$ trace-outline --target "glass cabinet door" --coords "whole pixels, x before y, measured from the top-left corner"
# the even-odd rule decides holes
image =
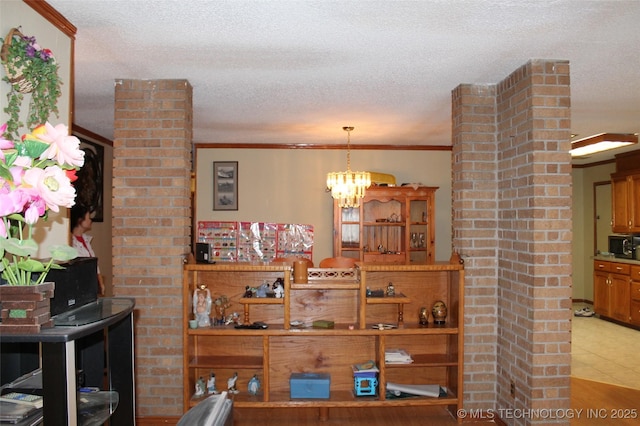
[[[341,210],[340,239],[340,245],[343,257],[353,257],[358,258],[360,249],[360,227],[359,223],[360,219],[360,208],[345,208]]]
[[[424,199],[411,199],[408,201],[409,205],[409,227],[407,240],[409,241],[408,245],[410,254],[409,258],[411,263],[423,263],[427,262],[428,242],[430,237],[428,223],[430,219],[428,216],[429,209],[428,200]]]

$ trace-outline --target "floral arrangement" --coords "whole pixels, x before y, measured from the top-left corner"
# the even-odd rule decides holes
[[[54,126],[48,122],[35,128],[31,134],[23,135],[19,142],[14,142],[6,137],[7,125],[0,126],[0,270],[2,278],[10,285],[33,285],[43,283],[50,268],[62,268],[53,261],[67,261],[77,256],[77,250],[67,245],[58,245],[50,247],[51,259],[45,264],[31,257],[38,252],[38,245],[32,238],[33,227],[41,217],[46,221],[49,209],[57,213],[60,207],[72,207],[75,203],[76,193],[72,183],[75,179],[75,173],[84,163],[84,152],[79,148],[80,140],[74,136],[70,136],[67,126],[61,124]]]
[[[4,39],[0,38],[2,45],[0,57],[6,71],[3,80],[11,85],[11,89],[7,95],[8,103],[4,110],[9,116],[6,132],[6,138],[15,141],[20,139],[19,129],[25,125],[20,121],[20,110],[24,97],[24,93],[31,93],[31,98],[29,102],[29,109],[26,121],[26,127],[31,128],[46,121],[52,113],[58,115],[57,101],[61,94],[61,82],[58,75],[59,67],[54,58],[51,50],[40,47],[36,41],[35,37],[25,36],[14,27]]]

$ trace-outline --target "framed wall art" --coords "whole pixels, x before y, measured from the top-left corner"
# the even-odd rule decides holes
[[[98,144],[93,143],[80,136],[77,136],[81,143],[80,148],[85,154],[83,167],[76,172],[77,179],[74,183],[76,190],[76,203],[85,205],[89,208],[92,214],[92,220],[95,222],[103,222],[104,218],[103,195],[104,190],[103,186],[104,164],[104,147]]]
[[[229,162],[213,162],[213,210],[238,210],[238,161],[231,161]]]

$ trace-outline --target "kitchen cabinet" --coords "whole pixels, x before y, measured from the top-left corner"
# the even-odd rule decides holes
[[[594,260],[594,311],[601,316],[611,318],[626,323],[630,323],[631,289],[631,278],[630,274],[631,268],[631,264],[610,261]]]
[[[394,406],[399,407],[440,406],[454,414],[463,406],[463,370],[464,348],[463,334],[464,268],[461,263],[438,263],[433,264],[395,265],[358,263],[355,268],[309,268],[307,283],[293,283],[291,266],[245,263],[207,265],[189,264],[184,266],[183,300],[184,360],[184,412],[202,400],[193,395],[196,383],[201,376],[205,380],[214,372],[218,390],[226,390],[227,379],[237,372],[237,394],[230,395],[236,408],[270,408],[303,407],[318,408],[320,419],[327,419],[329,407],[355,407]],[[210,289],[214,299],[223,294],[229,297],[232,306],[226,312],[237,311],[243,324],[263,321],[269,325],[264,329],[240,329],[231,324],[190,329],[187,321],[193,318],[193,290],[203,285]],[[326,399],[291,399],[289,379],[293,373],[322,373],[330,375],[330,396]],[[351,365],[373,359],[379,368],[377,389],[374,395],[356,397]],[[385,393],[387,382],[407,384],[438,384],[446,389],[446,395],[435,397],[394,398]],[[278,279],[284,281],[284,298],[245,297],[246,286],[255,287],[264,282],[271,283]],[[445,324],[435,325],[432,317],[427,325],[419,325],[419,313],[422,307],[431,308],[439,299],[447,305],[448,312]],[[385,364],[385,352],[392,348],[403,348],[412,355],[413,364]],[[395,296],[373,297],[368,290],[386,289],[390,281],[395,284]],[[256,375],[261,383],[260,391],[254,396],[247,391],[249,380]],[[321,320],[333,321],[332,328],[313,328],[312,323]]]
[[[611,175],[612,179],[612,231],[616,233],[631,233],[640,232],[640,172],[631,173],[627,172],[615,173]]]
[[[354,258],[367,263],[420,264],[429,264],[434,262],[435,238],[435,192],[438,187],[422,187],[405,186],[401,187],[370,187],[367,191],[358,208],[342,208],[334,200],[334,255]]]

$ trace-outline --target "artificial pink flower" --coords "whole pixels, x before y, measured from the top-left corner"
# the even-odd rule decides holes
[[[47,207],[55,212],[59,212],[59,206],[70,208],[74,205],[75,201],[76,192],[64,170],[55,165],[43,169],[35,168],[26,170],[23,179],[23,184],[29,185],[37,190],[39,195],[45,202]]]
[[[18,213],[22,213],[25,205],[29,200],[29,197],[26,192],[20,189],[18,189],[10,192],[0,191],[0,217],[5,217],[11,214]]]
[[[24,218],[26,223],[32,225],[36,223],[41,216],[45,213],[46,209],[46,205],[45,200],[38,196],[31,201],[24,213]]]
[[[80,140],[74,136],[70,136],[66,125],[60,124],[54,126],[47,122],[44,126],[44,130],[41,125],[35,129],[30,135],[42,141],[49,143],[49,147],[41,154],[40,159],[52,159],[56,161],[61,165],[65,164],[76,167],[82,167],[84,163],[84,152],[79,148]]]

